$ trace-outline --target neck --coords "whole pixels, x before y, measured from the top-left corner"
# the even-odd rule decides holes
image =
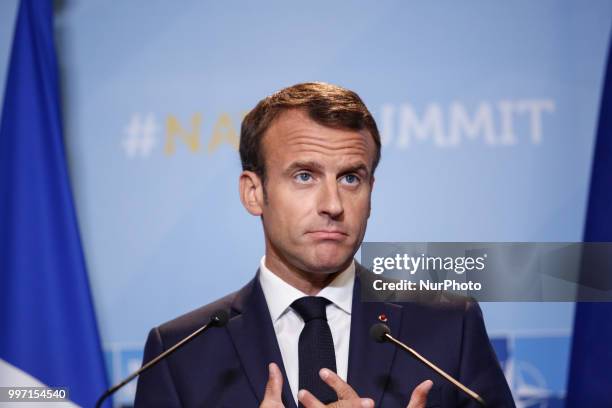
[[[347,264],[342,266],[338,271],[330,273],[317,273],[309,272],[294,266],[272,253],[266,250],[265,266],[273,273],[287,283],[304,293],[310,296],[315,296],[325,287],[335,279],[350,263],[352,259]]]

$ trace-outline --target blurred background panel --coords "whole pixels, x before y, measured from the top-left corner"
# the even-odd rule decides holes
[[[383,136],[382,162],[377,172],[367,241],[582,241],[594,139],[612,20],[611,1],[430,2],[426,1],[250,2],[152,1],[110,2],[99,0],[67,0],[57,3],[55,29],[62,79],[66,145],[81,232],[111,382],[116,381],[138,365],[148,329],[238,288],[254,275],[264,248],[259,220],[247,214],[239,202],[237,183],[240,167],[237,146],[241,119],[263,96],[300,81],[327,81],[358,91],[375,116]],[[483,303],[486,325],[520,406],[559,406],[565,395],[574,304]],[[5,78],[17,0],[0,1],[0,81]],[[115,400],[118,406],[132,402],[134,388],[125,389]]]

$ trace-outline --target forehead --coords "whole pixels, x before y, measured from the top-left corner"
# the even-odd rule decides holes
[[[314,158],[327,159],[339,162],[362,160],[371,169],[375,153],[375,144],[369,131],[365,129],[361,130],[339,129],[327,127],[316,122],[309,117],[307,113],[301,110],[289,110],[281,114],[272,124],[263,138],[263,147],[267,164],[280,164],[306,158]]]

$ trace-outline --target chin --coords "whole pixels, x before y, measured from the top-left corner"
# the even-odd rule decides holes
[[[337,253],[326,255],[316,255],[312,262],[309,262],[310,270],[314,273],[326,274],[330,274],[338,272],[345,269],[348,264],[352,259],[352,256],[346,256],[348,255],[341,256]]]

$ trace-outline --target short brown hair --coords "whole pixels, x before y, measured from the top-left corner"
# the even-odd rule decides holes
[[[359,96],[354,92],[342,87],[320,82],[297,84],[283,89],[261,100],[245,117],[242,122],[239,148],[242,166],[243,170],[253,171],[265,182],[266,177],[265,162],[262,145],[263,136],[277,117],[283,112],[293,109],[300,109],[307,113],[310,118],[319,124],[333,128],[354,130],[358,131],[366,129],[373,137],[376,147],[376,151],[372,170],[373,174],[380,159],[381,142],[380,136],[375,120]]]

